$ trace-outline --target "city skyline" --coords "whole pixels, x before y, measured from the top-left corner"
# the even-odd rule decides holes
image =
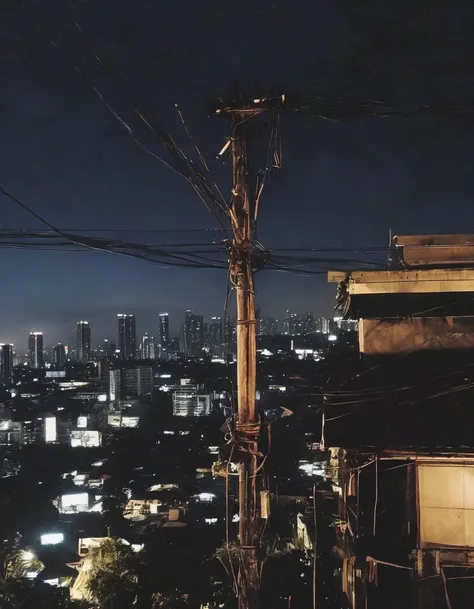
[[[115,307],[106,312],[95,311],[88,308],[79,310],[77,317],[60,322],[52,321],[43,315],[43,321],[33,314],[32,319],[38,319],[35,323],[26,321],[20,325],[13,323],[8,323],[8,330],[0,329],[0,343],[15,345],[15,350],[26,351],[29,332],[41,331],[45,337],[45,344],[51,346],[61,342],[75,347],[77,343],[77,324],[82,319],[87,319],[90,325],[92,338],[91,342],[92,348],[96,348],[100,342],[105,339],[117,341],[117,311],[126,310],[136,317],[136,328],[137,344],[146,333],[154,337],[157,342],[160,335],[159,328],[159,316],[161,312],[146,308],[134,307]],[[203,315],[204,321],[208,321],[215,317],[224,317],[224,311],[215,310],[209,306],[201,310],[196,307],[189,309],[189,306],[182,309],[177,309],[173,307],[168,309],[169,327],[169,336],[170,340],[180,334],[181,326],[184,322],[184,314],[187,309],[198,315]],[[334,316],[333,303],[322,312],[309,308],[290,307],[291,311],[302,314],[308,311],[314,313],[315,317],[330,317]],[[274,312],[275,307],[267,308],[260,306],[261,316],[271,316],[282,321],[288,307],[280,307]],[[232,301],[228,309],[228,317],[235,317],[234,309]],[[98,328],[103,329],[99,334]]]
[[[148,345],[147,349],[156,349],[155,358],[160,355],[159,347],[165,352],[171,350],[172,341],[179,338],[183,352],[193,354],[198,350],[197,345],[205,346],[205,335],[213,336],[216,342],[219,333],[224,344],[225,340],[224,316],[204,316],[192,309],[177,314],[177,319],[173,319],[169,313],[159,313],[156,317],[155,325],[147,326],[133,313],[123,314],[115,314],[113,320],[116,326],[115,334],[112,329],[109,334],[98,334],[94,329],[93,323],[82,321],[75,322],[74,329],[68,328],[68,332],[53,341],[44,330],[29,331],[25,339],[25,348],[21,349],[21,341],[0,341],[0,345],[5,344],[12,345],[16,354],[28,354],[31,336],[37,334],[41,335],[44,350],[51,350],[58,363],[65,358],[64,349],[65,347],[73,350],[78,361],[87,361],[88,353],[102,347],[105,340],[115,344],[117,352],[122,351],[120,344],[120,330],[117,321],[124,316],[133,318],[133,352],[141,352],[143,340],[153,341],[153,347]],[[299,311],[295,309],[287,309],[281,316],[267,315],[261,309],[258,325],[258,334],[303,334],[310,333],[308,322],[317,328],[317,321],[337,319],[337,315],[318,315],[311,311]],[[187,316],[197,321],[197,327],[186,330]],[[80,335],[85,345],[85,357],[80,355]],[[235,316],[229,315],[228,319],[235,324]],[[166,348],[163,350],[163,332],[166,339]],[[323,331],[327,332],[327,326],[323,326]],[[194,343],[188,346],[186,341]],[[125,359],[132,357],[128,354]]]

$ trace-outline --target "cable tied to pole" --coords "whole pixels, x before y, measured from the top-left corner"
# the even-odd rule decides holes
[[[226,430],[224,436],[226,447],[230,445],[238,451],[263,456],[263,454],[257,449],[262,427],[261,419],[258,416],[258,421],[251,423],[240,423],[231,417],[225,423]]]
[[[237,422],[235,426],[235,443],[238,451],[263,457],[263,453],[258,448],[258,444],[261,431],[261,423],[260,419],[254,423],[245,423],[245,424]]]

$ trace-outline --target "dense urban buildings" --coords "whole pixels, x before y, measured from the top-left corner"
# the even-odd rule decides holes
[[[28,343],[28,363],[29,367],[38,369],[43,368],[44,364],[43,341],[43,332],[30,332]]]
[[[131,314],[117,314],[118,324],[118,347],[120,355],[123,359],[132,359],[136,358],[136,324],[135,315]]]
[[[42,332],[31,332],[28,341],[28,352],[25,359],[17,350],[15,357],[18,362],[23,361],[31,368],[42,368],[52,365],[56,368],[62,368],[69,363],[85,364],[94,362],[100,362],[104,359],[114,360],[118,357],[126,361],[141,360],[174,360],[184,357],[198,358],[208,356],[216,360],[236,355],[236,327],[234,318],[214,316],[205,320],[204,316],[187,309],[184,313],[184,322],[181,326],[181,339],[170,335],[170,317],[168,313],[158,313],[158,340],[146,331],[137,345],[137,331],[135,314],[117,314],[117,343],[105,337],[98,341],[96,346],[92,344],[90,323],[86,321],[79,321],[76,326],[76,339],[73,344],[60,342],[55,345],[44,348]],[[287,310],[281,320],[272,316],[261,315],[257,319],[257,334],[260,342],[272,337],[285,337],[299,339],[295,344],[295,349],[300,349],[300,339],[315,337],[320,334],[330,336],[358,330],[358,321],[338,317],[330,318],[324,317],[318,318],[311,312],[300,313]]]
[[[121,535],[137,548],[155,543],[149,531],[156,528],[157,541],[161,535],[197,532],[209,541],[209,556],[213,556],[225,538],[225,478],[213,472],[229,472],[228,510],[233,514],[229,525],[233,537],[237,535],[237,491],[236,458],[229,451],[241,450],[228,444],[221,455],[219,446],[232,439],[231,427],[221,439],[233,415],[236,366],[236,319],[214,316],[207,318],[192,311],[185,311],[181,340],[170,336],[171,327],[179,328],[184,316],[173,325],[168,313],[156,314],[157,325],[146,328],[133,315],[123,314],[118,317],[118,338],[96,338],[96,344],[91,343],[90,324],[82,322],[72,327],[62,342],[44,349],[42,333],[30,333],[27,365],[23,356],[16,367],[12,365],[12,344],[0,347],[0,479],[32,479],[28,492],[31,514],[27,522],[11,530],[24,534],[21,551],[34,552],[46,567],[40,572],[30,572],[31,581],[45,577],[48,583],[80,600],[87,567],[83,549],[91,538],[95,544],[106,543]],[[283,506],[288,497],[297,497],[303,513],[311,489],[299,488],[293,477],[299,462],[291,451],[301,445],[300,438],[278,440],[278,418],[285,409],[301,409],[298,384],[302,383],[301,395],[315,394],[304,386],[307,381],[317,387],[319,379],[311,379],[311,371],[324,363],[333,346],[329,335],[318,334],[313,314],[291,312],[286,318],[288,335],[275,318],[262,317],[259,324],[258,359],[260,368],[257,397],[259,415],[265,423],[272,421],[272,478],[279,484],[279,500]],[[185,547],[199,558],[188,574],[199,568],[198,607],[223,604],[213,585],[200,593],[208,568],[202,569],[202,546],[197,544],[187,547],[187,535],[173,543],[173,548]],[[78,546],[77,570],[71,570],[64,548],[71,538]],[[41,535],[36,548],[37,512],[43,514],[38,504],[55,507],[49,520],[41,519]],[[187,590],[187,575],[182,576],[180,560],[175,566],[179,589]],[[331,320],[331,328],[343,337],[348,320]],[[316,445],[310,426],[305,422],[305,442]],[[280,453],[283,465],[274,466],[274,457]],[[124,505],[117,496],[117,488],[127,498]],[[53,545],[49,552],[42,551],[42,542]],[[140,330],[140,345],[136,344],[136,323]],[[21,454],[21,477],[15,456]],[[218,564],[216,578],[225,580]],[[164,487],[173,491],[157,497]],[[313,396],[300,398],[313,403]],[[298,572],[305,567],[297,560]]]
[[[77,325],[76,357],[78,362],[82,362],[83,363],[89,361],[90,356],[91,344],[91,329],[88,321],[79,321]]]

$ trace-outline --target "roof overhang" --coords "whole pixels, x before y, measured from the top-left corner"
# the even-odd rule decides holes
[[[396,270],[353,271],[349,272],[341,271],[328,271],[328,281],[334,283],[345,282],[349,295],[396,294],[474,292],[474,268],[452,269],[436,269]]]

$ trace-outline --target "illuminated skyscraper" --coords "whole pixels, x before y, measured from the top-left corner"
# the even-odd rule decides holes
[[[134,359],[136,356],[136,324],[135,315],[131,314],[118,314],[118,347],[121,357],[125,359]]]
[[[13,344],[2,344],[0,347],[0,381],[6,385],[10,385],[13,381]]]
[[[168,313],[159,313],[159,325],[160,357],[167,360],[170,349],[169,319]]]
[[[52,356],[52,364],[61,367],[65,365],[66,359],[66,352],[65,347],[62,343],[58,343],[57,345],[53,347]]]
[[[31,368],[35,368],[39,369],[44,367],[43,344],[43,332],[30,332],[28,344],[28,364]]]
[[[203,326],[203,317],[195,314],[191,310],[185,311],[184,336],[185,353],[189,356],[194,356],[199,355],[204,345]]]
[[[207,345],[211,350],[214,355],[222,355],[223,351],[224,342],[223,325],[223,320],[219,317],[212,317],[208,325],[208,335],[207,339],[208,345]]]
[[[231,318],[224,318],[224,345],[225,355],[236,354],[236,326],[234,322]]]
[[[142,339],[141,347],[140,349],[141,355],[141,359],[155,359],[156,355],[155,345],[154,338],[149,336],[145,334]]]
[[[90,356],[91,340],[91,329],[88,321],[79,321],[77,324],[77,332],[76,353],[76,357],[78,362],[85,362],[89,361]]]

